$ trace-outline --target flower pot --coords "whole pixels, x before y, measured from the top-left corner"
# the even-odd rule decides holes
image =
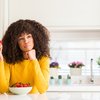
[[[50,79],[50,85],[55,85],[55,79]]]
[[[79,76],[78,75],[80,76],[82,73],[82,68],[70,68],[70,74],[75,76]]]

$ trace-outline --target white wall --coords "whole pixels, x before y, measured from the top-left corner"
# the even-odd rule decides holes
[[[0,40],[2,38],[3,34],[4,34],[6,29],[8,27],[8,23],[9,15],[8,17],[9,13],[9,4],[8,0],[0,0]]]
[[[2,0],[0,0],[0,38],[1,40],[3,29],[3,4]]]

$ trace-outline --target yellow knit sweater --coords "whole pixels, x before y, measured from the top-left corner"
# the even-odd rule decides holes
[[[6,62],[0,61],[0,93],[8,92],[8,87],[18,82],[27,83],[31,83],[29,84],[33,87],[31,92],[29,93],[38,93],[36,92],[42,93],[46,92],[47,88],[48,90],[49,78],[49,65],[50,59],[47,57],[43,57],[38,61],[37,59],[33,60],[25,60],[19,63],[13,64],[15,65],[11,64],[7,64]]]

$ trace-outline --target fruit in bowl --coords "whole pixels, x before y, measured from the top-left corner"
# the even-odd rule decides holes
[[[27,94],[32,90],[32,88],[29,83],[26,83],[26,84],[19,82],[21,83],[16,83],[10,87],[9,86],[9,91],[14,94],[20,95]]]

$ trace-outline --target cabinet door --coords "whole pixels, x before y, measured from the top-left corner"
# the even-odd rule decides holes
[[[18,19],[25,18],[34,19],[39,21],[45,25],[48,26],[91,26],[100,25],[100,8],[99,3],[100,5],[100,0],[68,0],[9,0],[9,23],[10,23]]]

